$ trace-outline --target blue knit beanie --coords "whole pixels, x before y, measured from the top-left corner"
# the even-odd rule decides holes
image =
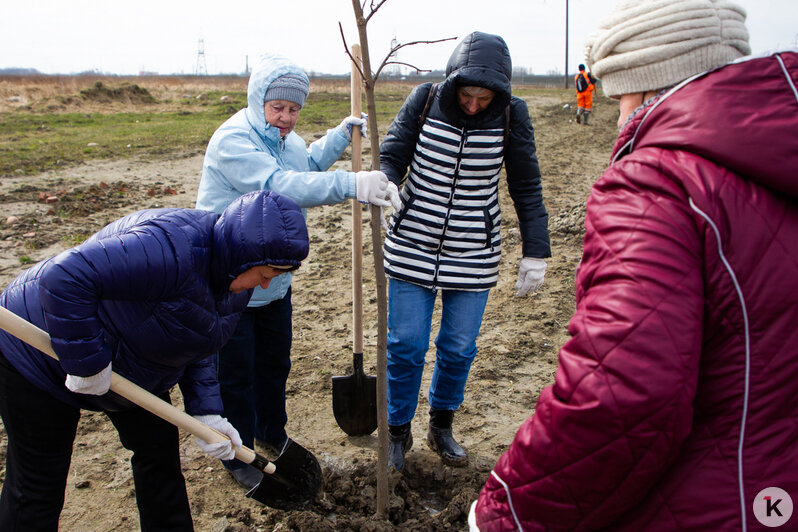
[[[309,92],[309,85],[306,79],[296,74],[285,74],[272,81],[264,96],[264,102],[275,100],[285,100],[298,104],[303,107]]]

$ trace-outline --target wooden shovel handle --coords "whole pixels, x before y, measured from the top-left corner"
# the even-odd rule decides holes
[[[362,207],[357,199],[352,199],[352,284],[353,306],[353,353],[363,353],[362,306]],[[361,117],[362,83],[360,71],[353,61],[351,76],[351,116]],[[359,125],[352,128],[351,156],[352,171],[357,172],[361,171],[362,159],[361,136]],[[352,56],[360,63],[360,45],[354,44],[352,48]]]
[[[222,442],[230,438],[225,435],[207,426],[189,415],[121,376],[112,372],[110,390],[170,423],[208,442]],[[44,331],[5,308],[0,306],[0,328],[58,361],[58,357],[52,347],[49,335]],[[258,456],[254,451],[246,447],[235,448],[236,458],[248,464],[252,463]],[[273,463],[269,462],[263,472],[272,474],[276,469]]]

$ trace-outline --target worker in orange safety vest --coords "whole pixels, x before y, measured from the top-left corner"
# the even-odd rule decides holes
[[[595,90],[595,79],[592,74],[586,71],[584,63],[578,66],[579,72],[575,77],[575,86],[577,93],[577,108],[576,119],[577,123],[583,123],[588,126],[588,117],[592,110],[593,91]]]

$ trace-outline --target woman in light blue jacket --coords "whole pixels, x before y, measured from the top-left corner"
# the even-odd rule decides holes
[[[250,191],[268,189],[292,198],[303,208],[338,203],[350,198],[381,206],[399,206],[398,189],[379,171],[350,172],[342,170],[326,171],[339,158],[351,141],[352,127],[358,125],[365,136],[365,118],[348,117],[324,136],[308,146],[293,130],[309,91],[309,80],[304,71],[285,57],[268,54],[261,56],[250,77],[248,88],[248,105],[225,122],[212,136],[206,152],[196,207],[219,212],[239,196]],[[284,274],[272,282],[267,289],[256,289],[231,339],[219,352],[217,367],[226,417],[239,431],[245,445],[252,446],[255,439],[279,453],[286,442],[285,386],[290,368],[290,353],[292,333],[291,274]],[[238,481],[248,488],[263,476],[252,467],[235,460],[224,464]]]

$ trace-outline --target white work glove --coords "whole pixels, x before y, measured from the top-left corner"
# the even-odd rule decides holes
[[[518,280],[515,286],[517,291],[516,296],[523,297],[537,290],[543,284],[545,271],[547,266],[545,260],[536,258],[527,257],[523,257],[520,262]]]
[[[384,231],[388,231],[390,227],[386,217],[384,213],[384,207],[380,207],[379,210],[380,221],[381,227]]]
[[[362,203],[368,203],[383,207],[391,206],[393,204],[387,198],[389,182],[386,175],[380,171],[361,171],[356,173],[356,199]]]
[[[343,119],[340,126],[351,142],[352,137],[352,132],[353,126],[360,126],[361,137],[367,137],[367,125],[368,115],[364,113],[361,113],[361,119],[354,116],[349,116]]]
[[[110,362],[107,367],[95,374],[87,377],[83,377],[69,374],[66,375],[65,386],[72,392],[90,395],[103,395],[109,391],[112,371]]]
[[[389,182],[386,192],[386,197],[389,201],[396,212],[400,210],[402,205],[401,198],[398,188],[393,182]],[[380,207],[380,214],[381,226],[385,231],[389,231],[389,225],[383,211],[384,207]]]
[[[204,424],[229,438],[230,439],[222,442],[209,443],[202,439],[195,436],[195,440],[198,446],[206,453],[215,458],[222,460],[232,460],[235,456],[235,452],[234,447],[238,448],[242,447],[242,441],[237,430],[224,418],[217,414],[211,415],[198,415],[193,417]]]
[[[475,510],[477,501],[475,500],[470,507],[470,509],[467,520],[469,528],[469,532],[480,532],[480,531],[476,523],[476,519]]]
[[[391,205],[396,212],[400,211],[402,204],[401,197],[397,185],[394,183],[389,181],[386,192],[386,198],[390,201]]]

